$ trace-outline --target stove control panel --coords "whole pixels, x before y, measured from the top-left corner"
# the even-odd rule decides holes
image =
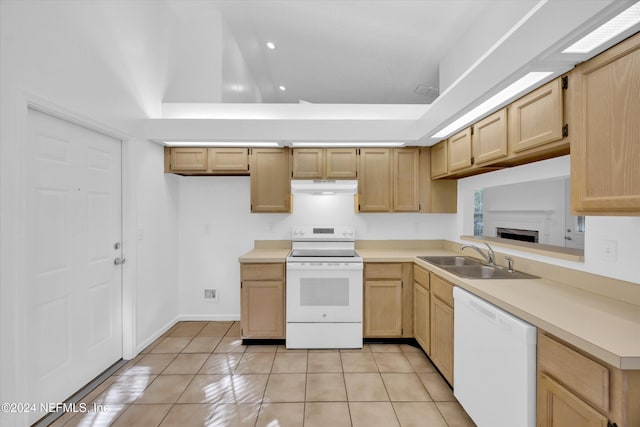
[[[295,226],[292,231],[292,240],[305,241],[355,241],[355,230],[353,226]]]

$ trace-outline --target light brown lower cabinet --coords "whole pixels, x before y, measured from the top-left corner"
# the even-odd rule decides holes
[[[538,334],[537,375],[537,427],[605,427],[609,426],[626,427],[640,427],[640,370],[621,370],[605,363],[566,344],[544,332],[539,330]]]
[[[265,264],[255,263],[257,264],[241,264],[241,334],[243,338],[258,339],[285,339],[285,268],[283,263]]]
[[[412,304],[413,294],[412,263],[365,263],[364,270],[364,285],[363,326],[365,338],[400,337],[413,337],[413,308]]]
[[[571,427],[575,426],[588,427],[607,427],[608,419],[581,400],[577,396],[542,372],[538,377],[537,391],[538,409],[538,416],[537,423],[538,427]]]
[[[454,327],[453,286],[435,274],[431,273],[430,278],[430,358],[448,382],[453,385],[453,355],[454,349],[453,345]]]
[[[430,303],[429,280],[429,273],[419,267],[414,266],[413,304],[414,324],[414,337],[423,350],[430,355]]]

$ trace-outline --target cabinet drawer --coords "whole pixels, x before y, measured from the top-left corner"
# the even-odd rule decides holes
[[[284,264],[280,263],[269,264],[267,263],[257,263],[253,264],[241,264],[241,281],[272,280],[280,281],[284,280]]]
[[[366,263],[364,266],[364,275],[365,279],[402,279],[402,264],[398,263]]]
[[[419,283],[421,285],[426,289],[429,290],[430,288],[429,276],[429,272],[419,267],[414,265],[413,273],[414,277],[414,281]]]
[[[447,304],[451,307],[453,307],[453,285],[452,285],[436,275],[432,274],[430,276],[430,285],[432,294]]]
[[[538,352],[539,370],[546,373],[568,388],[595,407],[607,413],[609,409],[609,372],[608,368],[543,334],[538,333]]]

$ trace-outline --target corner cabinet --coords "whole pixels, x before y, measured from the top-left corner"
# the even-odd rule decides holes
[[[291,213],[290,170],[289,148],[276,148],[272,149],[264,148],[252,148],[250,151],[250,176],[251,198],[251,212],[262,213],[270,212],[275,213]]]
[[[572,105],[569,121],[571,136],[571,176],[572,210],[578,215],[640,215],[640,38],[639,33],[575,68],[569,75],[567,94]]]
[[[448,140],[444,140],[436,144],[431,147],[431,159],[430,163],[431,169],[431,178],[436,178],[441,177],[447,175],[449,171],[448,166]]]
[[[281,263],[252,264],[241,264],[241,334],[243,338],[256,339],[281,339],[285,337],[285,265]]]

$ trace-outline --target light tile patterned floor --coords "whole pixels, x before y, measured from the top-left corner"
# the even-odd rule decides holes
[[[283,346],[267,345],[242,346],[238,322],[180,322],[109,378],[83,400],[91,408],[98,403],[105,412],[90,411],[84,414],[66,413],[53,426],[137,426],[306,427],[410,427],[466,427],[474,424],[455,399],[450,389],[421,350],[407,345],[383,344],[365,345],[362,350],[287,350]]]

